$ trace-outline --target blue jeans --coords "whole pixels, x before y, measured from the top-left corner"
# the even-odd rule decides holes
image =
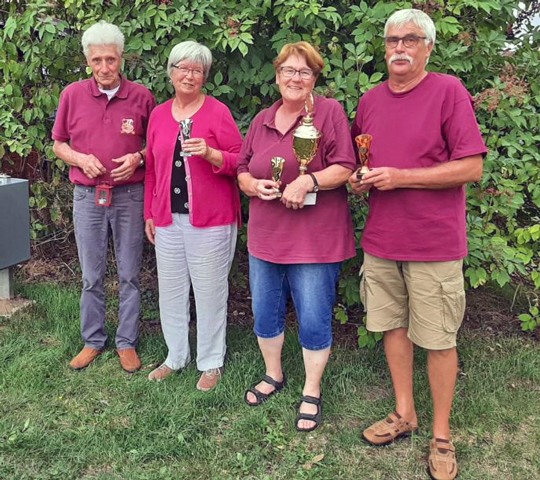
[[[143,211],[144,187],[142,183],[114,187],[112,205],[108,207],[95,206],[95,188],[79,185],[74,187],[74,208],[73,212],[76,240],[81,267],[83,284],[80,305],[81,331],[85,346],[97,349],[104,349],[106,342],[105,317],[106,313],[104,283],[106,271],[109,237],[112,232],[119,279],[119,324],[116,335],[116,345],[119,350],[134,347],[138,344],[140,299],[139,282],[139,273],[141,264],[144,229]]]
[[[333,263],[298,264],[274,264],[249,255],[250,275],[250,284],[252,296],[252,306],[255,320],[254,331],[257,336],[263,338],[275,338],[284,332],[286,309],[289,296],[291,296],[296,310],[299,323],[299,339],[301,346],[308,350],[322,350],[330,347],[332,343],[332,324],[333,310],[336,294],[336,288],[341,262]]]

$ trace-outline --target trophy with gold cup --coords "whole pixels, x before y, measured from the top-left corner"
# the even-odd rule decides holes
[[[313,124],[314,116],[313,98],[311,93],[306,100],[306,108],[307,114],[302,120],[301,124],[293,133],[293,148],[295,156],[300,165],[300,175],[305,175],[308,169],[307,167],[316,155],[322,134]],[[316,201],[316,192],[311,192],[306,195],[304,205],[315,205]]]
[[[285,159],[281,157],[274,157],[271,159],[272,173],[272,179],[276,182],[280,182],[282,177],[284,167]],[[275,197],[279,198],[282,196],[282,192],[277,192]]]
[[[360,167],[356,173],[356,178],[361,181],[364,175],[369,172],[369,157],[371,144],[372,140],[372,136],[368,134],[362,134],[355,137],[355,141],[358,149],[358,153],[360,161]]]

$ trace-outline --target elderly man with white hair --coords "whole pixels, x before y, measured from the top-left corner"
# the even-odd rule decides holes
[[[110,231],[113,238],[119,278],[119,323],[116,335],[116,346],[122,367],[131,374],[142,366],[135,349],[138,341],[140,300],[139,279],[144,231],[143,221],[145,136],[150,114],[155,105],[154,98],[148,89],[121,76],[124,36],[117,26],[101,21],[86,30],[82,37],[83,51],[93,78],[72,83],[62,93],[53,132],[55,154],[70,166],[69,176],[74,186],[73,214],[79,258],[81,265],[83,285],[80,305],[81,327],[84,348],[70,363],[71,369],[80,370],[90,365],[106,346],[107,336],[105,326],[106,311],[104,285]]]
[[[458,367],[456,336],[464,315],[465,299],[462,266],[467,253],[465,184],[480,180],[486,151],[474,114],[472,98],[459,80],[451,76],[425,71],[435,43],[435,27],[429,16],[416,9],[396,11],[387,21],[384,34],[389,79],[365,94],[360,101],[352,130],[353,139],[360,134],[370,134],[372,138],[368,172],[360,180],[354,174],[349,181],[355,194],[369,192],[369,212],[362,240],[364,259],[360,292],[367,314],[367,327],[369,331],[384,332],[384,345],[395,392],[396,410],[364,431],[364,438],[373,445],[385,445],[416,432],[418,424],[413,395],[413,354],[415,345],[428,350],[428,372],[434,408],[433,437],[430,445],[429,474],[436,480],[451,480],[457,476],[458,470],[449,424]]]

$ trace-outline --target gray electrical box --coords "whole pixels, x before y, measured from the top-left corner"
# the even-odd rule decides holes
[[[29,186],[27,180],[2,177],[0,179],[0,271],[27,260],[30,258],[30,223],[29,200]]]

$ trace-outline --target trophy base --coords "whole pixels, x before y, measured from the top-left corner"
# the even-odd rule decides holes
[[[317,193],[313,192],[309,192],[311,193],[307,193],[304,202],[304,206],[316,205],[317,196]]]
[[[187,152],[180,152],[180,154],[179,155],[183,157],[190,157],[194,154]]]
[[[280,198],[282,197],[282,193],[281,192],[277,192],[276,195],[276,199]]]

